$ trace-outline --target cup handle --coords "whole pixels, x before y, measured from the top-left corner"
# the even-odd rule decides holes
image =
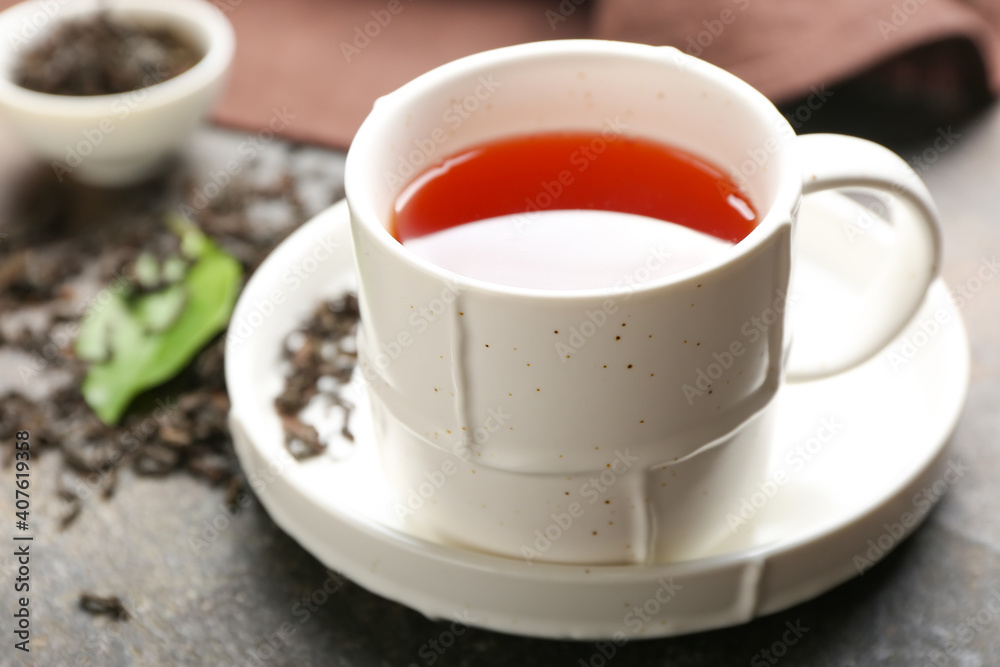
[[[869,359],[888,345],[915,316],[939,271],[942,253],[942,235],[936,207],[924,183],[905,161],[885,147],[863,139],[837,134],[811,134],[798,137],[797,141],[803,173],[803,195],[840,188],[869,188],[891,195],[896,205],[892,208],[892,251],[879,262],[880,271],[870,281],[857,302],[857,313],[847,327],[842,319],[830,325],[849,335],[839,335],[823,359],[804,357],[792,352],[786,372],[788,381],[801,381],[821,378],[846,371]],[[824,222],[799,219],[798,227]],[[795,320],[791,316],[791,328],[795,331]]]

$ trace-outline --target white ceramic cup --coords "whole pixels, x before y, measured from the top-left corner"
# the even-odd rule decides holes
[[[118,187],[142,181],[157,171],[203,119],[220,94],[234,54],[235,42],[233,28],[221,10],[205,0],[104,0],[33,0],[15,5],[0,13],[0,111],[20,138],[51,165],[61,181],[65,175],[92,185]],[[133,91],[111,95],[75,96],[46,94],[22,88],[12,80],[20,56],[38,40],[45,39],[59,22],[94,14],[102,9],[142,24],[171,27],[205,54],[192,68],[171,79]]]
[[[934,206],[923,184],[899,157],[871,142],[837,135],[798,136],[766,97],[735,76],[672,48],[583,40],[526,44],[473,55],[432,70],[379,100],[354,139],[347,159],[346,188],[359,273],[362,322],[359,338],[360,365],[369,387],[380,454],[401,515],[438,539],[531,561],[634,563],[677,561],[717,552],[734,538],[725,517],[735,501],[752,493],[764,476],[776,394],[786,377],[807,378],[845,371],[883,349],[915,313],[937,271],[941,248]],[[465,148],[498,138],[555,131],[603,131],[624,126],[624,133],[679,147],[729,171],[755,205],[762,220],[752,232],[724,255],[689,270],[653,280],[623,287],[582,291],[552,291],[501,286],[451,273],[409,252],[387,232],[395,198],[416,173]],[[793,263],[792,238],[800,196],[816,190],[856,186],[886,190],[909,206],[891,221],[897,248],[874,281],[849,338],[789,367],[786,297]]]

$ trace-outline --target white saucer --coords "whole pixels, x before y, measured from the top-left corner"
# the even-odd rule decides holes
[[[445,545],[415,534],[397,517],[377,461],[365,392],[357,390],[358,407],[351,422],[356,444],[340,443],[322,456],[300,462],[287,455],[273,399],[281,389],[280,351],[283,338],[312,312],[319,301],[353,287],[355,281],[346,203],[340,202],[299,229],[262,264],[244,290],[233,317],[226,352],[226,376],[232,403],[231,424],[236,450],[253,489],[275,521],[318,559],[370,590],[437,619],[448,619],[503,632],[552,638],[596,639],[670,636],[743,623],[809,599],[856,575],[897,544],[948,486],[946,444],[964,404],[969,371],[967,338],[943,283],[938,280],[919,315],[887,351],[854,370],[828,380],[786,385],[781,391],[773,467],[788,477],[772,496],[758,495],[752,547],[688,562],[643,566],[583,566],[528,563]],[[828,194],[803,199],[802,218],[839,217],[848,225],[851,211],[839,195]],[[822,267],[803,261],[798,276],[815,293],[851,289],[823,282]],[[943,310],[949,319],[934,335],[921,334],[918,325]],[[833,439],[820,443],[824,418],[838,425]],[[793,449],[809,444],[814,453],[800,467]],[[899,346],[909,340],[917,352],[908,358]],[[846,323],[827,336],[851,335]]]

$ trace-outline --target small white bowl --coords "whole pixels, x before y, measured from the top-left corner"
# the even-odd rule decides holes
[[[84,183],[103,186],[122,186],[141,181],[155,172],[205,116],[221,91],[234,53],[235,39],[232,26],[220,10],[204,0],[115,0],[105,3],[113,16],[125,17],[141,24],[169,26],[205,53],[197,64],[178,76],[136,91],[107,95],[85,96],[54,95],[32,91],[15,84],[12,79],[21,55],[62,21],[96,12],[101,4],[96,0],[33,0],[15,5],[0,14],[0,109],[13,130],[52,166],[61,181],[67,174]]]

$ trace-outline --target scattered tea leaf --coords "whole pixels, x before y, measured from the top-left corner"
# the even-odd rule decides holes
[[[293,370],[285,379],[285,388],[273,402],[282,420],[286,450],[297,460],[303,460],[323,453],[328,445],[320,439],[315,427],[301,421],[300,414],[317,394],[323,394],[332,408],[336,407],[343,411],[343,424],[340,435],[351,442],[355,439],[348,426],[353,406],[341,396],[341,390],[350,380],[357,361],[355,337],[360,315],[356,294],[348,293],[338,299],[318,304],[312,316],[285,338],[282,354]]]
[[[87,592],[81,592],[79,598],[79,604],[82,610],[94,615],[107,615],[122,621],[126,621],[131,617],[122,599],[116,595],[102,596]]]

